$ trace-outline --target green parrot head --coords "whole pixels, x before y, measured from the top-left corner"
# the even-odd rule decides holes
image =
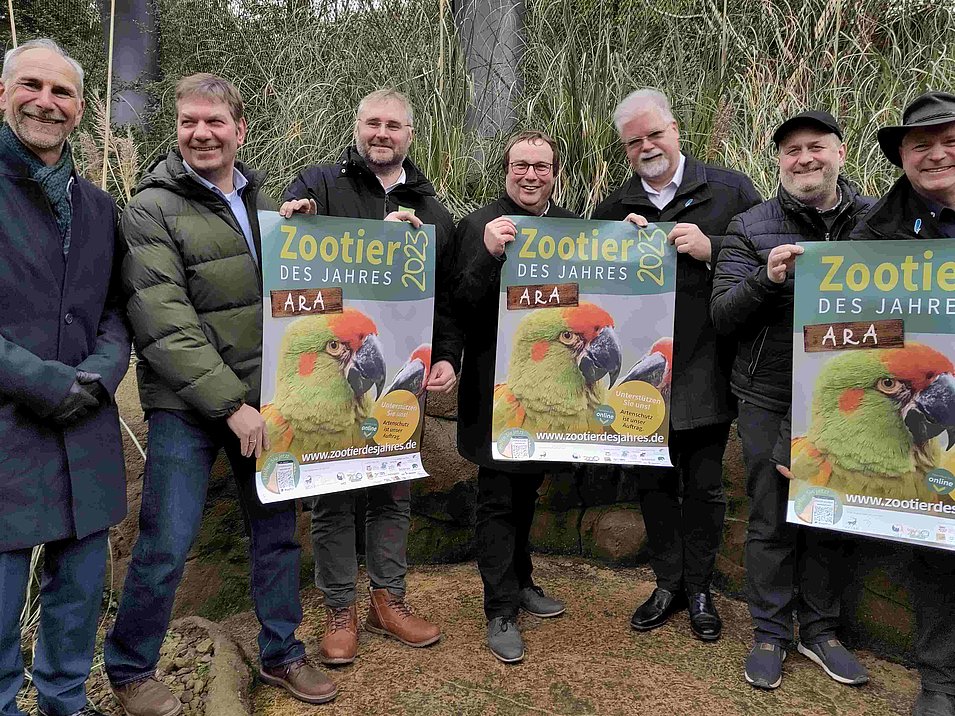
[[[610,385],[615,382],[621,368],[621,349],[610,314],[595,304],[582,302],[578,306],[562,308],[548,308],[531,311],[519,324],[514,335],[507,382],[510,389],[519,400],[526,402],[539,398],[558,406],[564,401],[568,403],[584,398],[589,390],[593,392],[601,379],[609,375]]]
[[[809,437],[816,447],[826,452],[835,465],[843,469],[886,476],[896,476],[910,472],[918,466],[935,463],[939,448],[933,438],[949,430],[949,447],[955,442],[955,379],[952,361],[933,348],[917,343],[908,343],[904,348],[848,351],[828,361],[818,375],[813,396],[812,415]]]
[[[356,408],[367,414],[373,401],[367,393],[373,385],[380,395],[385,379],[385,362],[374,321],[357,309],[345,308],[342,313],[317,315],[300,318],[291,323],[283,336],[276,378],[276,391],[274,403],[284,417],[298,429],[342,429],[355,421]]]

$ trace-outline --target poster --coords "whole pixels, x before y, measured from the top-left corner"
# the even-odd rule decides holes
[[[259,498],[265,503],[323,494],[428,476],[421,463],[420,446],[424,420],[424,388],[430,368],[435,258],[434,228],[426,225],[416,230],[406,223],[296,215],[285,221],[277,212],[259,212],[262,237],[263,295],[262,413],[268,425],[271,447],[257,462],[256,483]]]
[[[493,459],[669,466],[668,436],[676,254],[665,238],[673,224],[659,224],[640,229],[629,223],[512,216],[517,228],[516,240],[509,244],[501,278],[491,444]]]
[[[801,244],[806,252],[797,259],[795,277],[792,470],[795,477],[790,486],[787,520],[796,523],[955,551],[955,337],[955,240],[812,243]]]

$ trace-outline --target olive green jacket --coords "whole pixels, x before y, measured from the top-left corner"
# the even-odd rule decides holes
[[[124,212],[119,226],[128,250],[122,266],[122,276],[139,364],[137,374],[142,408],[147,412],[156,408],[192,411],[207,419],[225,418],[243,402],[259,406],[261,374],[262,314],[261,264],[251,254],[241,230],[227,203],[186,171],[178,151],[174,150],[149,168]],[[259,192],[264,176],[237,163],[236,168],[249,180],[242,196],[249,215],[257,255],[262,256],[256,209],[275,209]]]

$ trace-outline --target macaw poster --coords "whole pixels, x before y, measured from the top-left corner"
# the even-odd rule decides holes
[[[955,240],[928,241],[812,242],[800,244],[806,252],[796,260],[795,285],[793,398],[790,492],[787,517],[790,522],[955,551],[955,280]]]
[[[673,224],[652,224],[643,229],[627,222],[592,221],[511,216],[517,228],[516,240],[508,244],[501,279],[491,444],[493,459],[508,461],[547,461],[669,466],[668,425],[674,319],[676,251],[665,239]]]
[[[263,301],[262,414],[267,424],[271,448],[257,461],[256,484],[259,497],[265,503],[324,494],[428,476],[421,461],[425,385],[430,367],[436,243],[432,225],[415,229],[406,223],[295,215],[288,221],[275,212],[259,212],[262,239]]]

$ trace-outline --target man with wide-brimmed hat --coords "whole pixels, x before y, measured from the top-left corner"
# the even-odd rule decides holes
[[[904,109],[902,125],[884,127],[878,131],[879,144],[889,160],[905,172],[871,211],[850,238],[861,240],[884,239],[930,239],[955,237],[955,95],[943,92],[928,92],[916,98]],[[934,548],[913,547],[911,588],[913,593],[917,628],[915,646],[915,655],[922,682],[922,690],[914,705],[913,716],[955,716],[955,589],[955,555]]]

